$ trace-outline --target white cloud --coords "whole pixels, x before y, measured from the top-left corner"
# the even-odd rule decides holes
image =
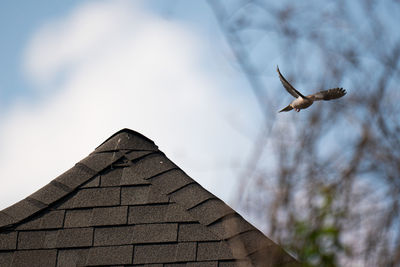
[[[26,197],[68,169],[92,151],[103,141],[119,129],[127,127],[140,132],[154,140],[165,153],[190,175],[219,196],[227,198],[233,179],[231,169],[232,159],[241,160],[235,153],[243,154],[248,142],[227,124],[226,114],[236,114],[240,112],[233,103],[229,103],[215,80],[200,63],[204,54],[201,44],[202,40],[179,24],[164,20],[124,1],[92,2],[80,6],[66,17],[60,18],[40,28],[27,47],[25,59],[26,72],[38,89],[39,98],[34,103],[20,102],[3,119],[0,129],[0,210]]]

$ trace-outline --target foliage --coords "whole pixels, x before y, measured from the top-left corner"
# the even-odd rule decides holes
[[[307,266],[400,266],[400,232],[398,226],[400,219],[400,115],[400,65],[400,32],[396,29],[400,16],[400,3],[396,1],[377,1],[369,0],[322,2],[314,0],[300,2],[286,1],[219,1],[209,0],[209,4],[217,19],[235,57],[235,63],[247,78],[252,91],[257,98],[264,119],[260,127],[260,133],[254,141],[254,149],[240,175],[238,206],[263,222],[265,233],[279,243],[295,252]],[[299,113],[292,112],[278,115],[276,111],[287,105],[290,96],[284,91],[274,71],[277,64],[291,83],[305,94],[313,93],[318,89],[344,87],[349,93],[337,102],[316,104]],[[275,82],[271,82],[272,74]]]

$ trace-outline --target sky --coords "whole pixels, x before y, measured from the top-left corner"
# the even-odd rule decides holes
[[[129,128],[139,132],[153,140],[166,155],[188,174],[207,189],[228,203],[234,203],[237,176],[251,148],[252,141],[259,131],[262,115],[244,77],[232,63],[233,57],[206,1],[43,1],[18,1],[0,2],[0,210],[20,201],[45,185],[85,157],[112,134],[123,128]]]

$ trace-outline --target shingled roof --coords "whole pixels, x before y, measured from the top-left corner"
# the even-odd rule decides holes
[[[233,266],[298,266],[299,264],[289,255],[222,201],[203,188],[166,157],[151,140],[136,132],[128,129],[123,129],[109,138],[92,153],[73,167],[30,196],[0,212],[0,266],[151,266],[155,267],[170,266],[216,266],[224,267]]]

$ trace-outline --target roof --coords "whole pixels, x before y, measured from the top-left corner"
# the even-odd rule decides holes
[[[234,266],[298,266],[298,262],[222,201],[202,187],[166,157],[150,139],[132,130],[123,129],[109,138],[93,152],[70,169],[30,196],[0,212],[0,266],[151,266],[155,267],[168,266],[217,266],[223,267]]]

